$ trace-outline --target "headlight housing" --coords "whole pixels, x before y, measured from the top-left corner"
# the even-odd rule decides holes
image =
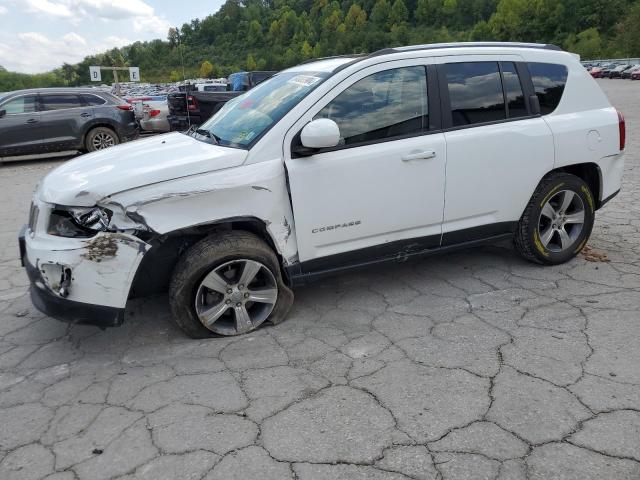
[[[51,235],[76,238],[80,237],[89,238],[101,231],[108,231],[113,213],[111,210],[101,207],[62,207],[58,206],[51,211],[48,224],[47,233]]]

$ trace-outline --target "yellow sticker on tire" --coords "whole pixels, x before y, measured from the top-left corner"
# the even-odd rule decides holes
[[[594,202],[590,191],[587,187],[583,185],[581,188],[582,192],[584,193],[587,198],[587,200],[591,209],[591,213],[594,213]]]
[[[549,192],[543,200],[540,205],[541,208],[543,208],[545,204],[549,199],[557,190],[563,186],[564,186],[564,183],[560,183]]]
[[[544,256],[548,258],[549,254],[545,248],[542,244],[540,240],[539,234],[537,228],[534,232],[534,243],[539,252]]]

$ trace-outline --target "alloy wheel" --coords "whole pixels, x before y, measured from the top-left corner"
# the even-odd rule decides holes
[[[196,313],[201,323],[208,329],[217,334],[224,335],[237,335],[255,329],[267,319],[275,306],[278,296],[278,290],[275,278],[271,271],[266,266],[259,262],[247,259],[240,259],[227,262],[215,268],[204,277],[199,286],[196,294],[195,303]]]
[[[115,140],[113,136],[107,133],[102,132],[98,132],[92,139],[92,144],[95,150],[99,150],[114,146],[115,144]]]
[[[582,232],[585,220],[585,211],[584,204],[580,196],[576,192],[569,190],[562,190],[553,195],[544,205],[540,214],[538,224],[538,232],[541,243],[547,250],[558,253],[571,248]]]

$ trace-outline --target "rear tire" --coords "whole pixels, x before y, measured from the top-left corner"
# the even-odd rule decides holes
[[[87,151],[92,152],[120,144],[119,137],[115,131],[107,127],[98,127],[89,131],[86,136],[85,145]]]
[[[595,217],[595,201],[592,193],[585,181],[578,177],[567,173],[555,173],[544,178],[537,187],[518,224],[514,239],[515,248],[525,259],[540,264],[555,265],[567,262],[583,249],[591,233]]]
[[[170,282],[169,298],[173,321],[191,338],[207,338],[213,336],[237,335],[253,331],[266,322],[277,324],[284,319],[293,301],[293,294],[283,281],[278,260],[274,252],[262,239],[251,233],[243,231],[218,232],[198,242],[178,261]]]

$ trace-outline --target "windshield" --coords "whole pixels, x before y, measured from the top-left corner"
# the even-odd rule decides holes
[[[258,85],[246,93],[239,96],[226,103],[222,109],[200,127],[200,131],[205,130],[211,134],[211,141],[217,141],[220,145],[238,148],[246,148],[286,114],[324,79],[330,74],[326,72],[285,72],[274,76]]]

